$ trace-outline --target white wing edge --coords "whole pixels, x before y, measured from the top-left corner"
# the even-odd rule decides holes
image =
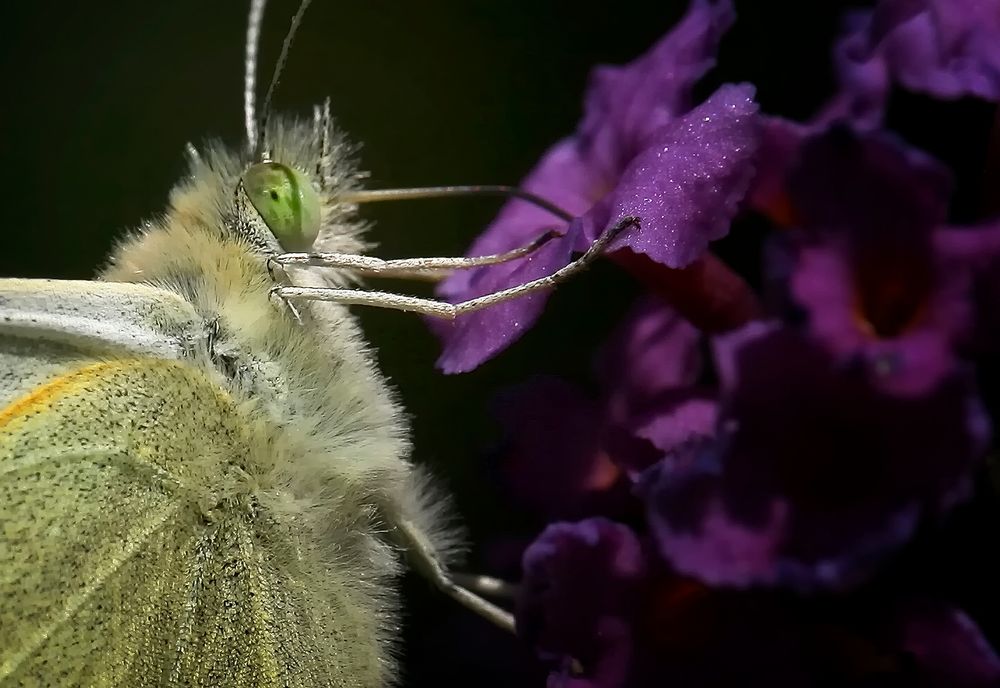
[[[205,322],[188,302],[174,292],[143,284],[92,281],[0,278],[0,337],[14,337],[50,341],[96,352],[127,353],[174,359],[186,358],[207,347],[209,333]]]

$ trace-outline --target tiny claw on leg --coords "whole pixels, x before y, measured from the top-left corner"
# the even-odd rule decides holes
[[[452,573],[451,577],[454,582],[464,588],[481,595],[500,599],[513,600],[518,596],[518,585],[494,577],[482,575],[462,573]]]

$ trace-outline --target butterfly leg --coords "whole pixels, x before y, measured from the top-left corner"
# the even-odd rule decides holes
[[[580,272],[600,256],[603,250],[620,232],[638,223],[638,218],[626,217],[604,232],[588,249],[583,255],[551,274],[522,284],[454,304],[431,299],[403,295],[387,292],[318,287],[278,286],[272,289],[272,293],[287,301],[296,299],[334,302],[344,304],[365,305],[420,313],[426,315],[450,319],[544,289],[550,288]]]
[[[516,629],[513,615],[460,584],[446,569],[436,555],[433,547],[419,527],[411,521],[404,519],[397,523],[396,528],[401,544],[405,547],[416,571],[425,577],[444,593],[471,611],[503,629],[513,633]]]
[[[451,577],[454,582],[468,590],[485,597],[493,597],[501,599],[512,600],[516,598],[518,590],[516,585],[504,580],[489,576],[476,574],[453,573]]]
[[[499,264],[527,256],[552,239],[561,236],[553,230],[525,245],[502,253],[471,257],[445,257],[386,260],[374,257],[354,254],[326,253],[286,253],[268,258],[268,265],[300,265],[346,269],[363,276],[414,279],[437,281],[447,277],[451,270]]]

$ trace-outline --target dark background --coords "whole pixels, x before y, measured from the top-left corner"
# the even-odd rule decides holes
[[[0,276],[88,278],[102,261],[116,235],[162,209],[169,189],[184,169],[183,145],[216,136],[237,145],[243,137],[242,88],[246,2],[10,2],[4,9],[3,90],[0,127],[3,248],[0,252]],[[278,109],[306,114],[328,94],[340,125],[363,145],[362,160],[374,188],[477,183],[516,183],[547,146],[576,126],[587,71],[598,62],[624,63],[641,53],[679,18],[687,4],[683,0],[594,2],[427,0],[418,3],[314,0],[298,35],[275,100]],[[488,402],[499,387],[541,371],[581,378],[595,345],[625,307],[633,285],[613,269],[600,266],[558,293],[541,324],[511,350],[469,375],[443,377],[433,369],[438,345],[416,316],[363,310],[360,315],[388,376],[399,389],[413,419],[418,461],[429,463],[455,493],[458,507],[478,541],[500,531],[532,526],[495,495],[486,457],[496,437]],[[830,91],[829,49],[843,8],[864,3],[737,0],[738,24],[723,42],[719,68],[703,84],[705,94],[722,81],[751,80],[766,111],[806,118]],[[459,255],[500,205],[492,200],[466,199],[376,206],[365,214],[378,222],[373,235],[381,257]],[[411,677],[442,676],[436,661],[420,659],[441,618],[454,616],[450,602],[426,595],[413,583]],[[986,118],[974,107],[961,130],[971,143],[956,148],[959,135],[914,133],[918,142],[950,160],[981,169]],[[273,0],[265,18],[259,80],[266,84],[296,1]],[[727,259],[752,271],[756,258],[750,242],[735,237],[719,248]],[[903,119],[900,126],[923,132],[933,112]],[[484,643],[504,642],[480,628],[470,632]]]

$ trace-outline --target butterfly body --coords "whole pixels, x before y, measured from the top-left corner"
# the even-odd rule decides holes
[[[216,147],[192,159],[191,175],[174,190],[168,211],[120,244],[96,282],[0,281],[0,519],[0,686],[381,686],[392,676],[391,640],[397,633],[395,580],[399,566],[391,535],[399,523],[417,524],[430,549],[440,554],[448,547],[423,479],[408,461],[407,430],[395,397],[377,370],[353,318],[341,304],[315,303],[291,309],[271,298],[275,282],[267,260],[274,241],[248,203],[240,181],[248,156]],[[270,157],[312,178],[320,192],[320,245],[349,250],[360,248],[359,225],[335,199],[354,178],[350,161],[329,159],[343,152],[312,122],[273,123]],[[349,279],[343,272],[322,278],[302,273],[297,278],[325,284]]]

